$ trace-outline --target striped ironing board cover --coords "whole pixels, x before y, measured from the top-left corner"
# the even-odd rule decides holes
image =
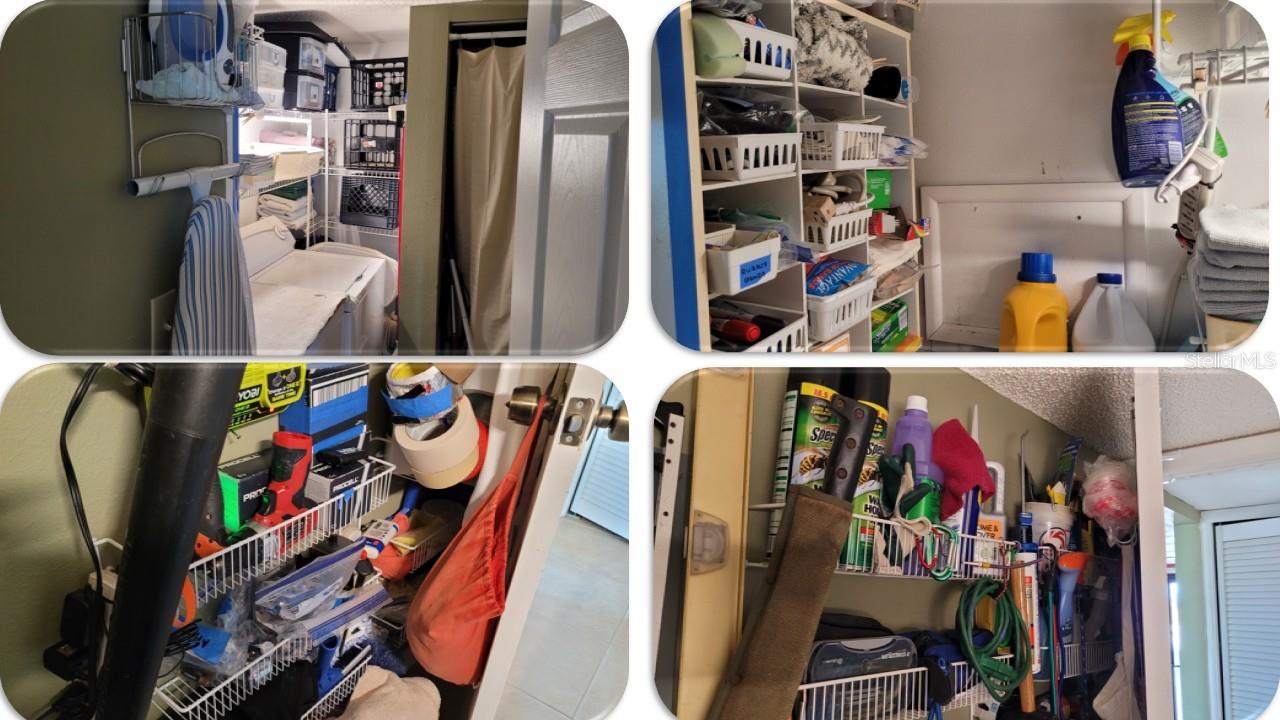
[[[236,214],[226,199],[210,195],[197,202],[192,209],[186,229],[171,348],[175,355],[193,356],[224,355],[246,355],[255,353],[255,332],[249,279]]]

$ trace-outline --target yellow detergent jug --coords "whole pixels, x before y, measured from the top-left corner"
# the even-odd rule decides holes
[[[1066,352],[1068,348],[1068,318],[1070,310],[1067,298],[1056,285],[1056,276],[1053,271],[1053,255],[1049,253],[1023,253],[1018,277],[1019,283],[1005,298],[1000,331],[1000,351],[1005,352]]]

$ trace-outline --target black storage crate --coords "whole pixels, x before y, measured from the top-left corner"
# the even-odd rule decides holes
[[[345,166],[349,168],[372,170],[394,171],[399,169],[400,127],[397,122],[384,119],[347,119],[344,125],[344,148]]]
[[[407,88],[407,57],[355,61],[351,62],[352,82],[351,107],[356,110],[368,110],[384,108],[405,103]]]
[[[398,227],[398,201],[399,183],[398,179],[357,176],[342,177],[340,219],[343,224],[382,229],[394,229]]]

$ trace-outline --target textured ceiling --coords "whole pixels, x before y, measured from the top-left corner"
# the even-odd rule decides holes
[[[1089,445],[1105,455],[1126,459],[1133,456],[1133,429],[1131,416],[1133,385],[1133,369],[1057,368],[986,368],[966,371],[989,387],[1067,433],[1084,437]],[[1201,369],[1165,369],[1161,371],[1162,431],[1164,450],[1181,449],[1280,429],[1280,415],[1267,390],[1250,376],[1238,372]]]

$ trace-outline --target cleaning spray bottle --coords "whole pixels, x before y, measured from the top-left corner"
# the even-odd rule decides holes
[[[927,518],[933,525],[941,521],[941,491],[932,466],[932,443],[933,429],[928,417],[928,403],[925,397],[913,395],[907,397],[905,414],[895,423],[891,453],[896,456],[902,455],[904,448],[910,446],[914,451],[914,479],[915,487],[904,496],[899,511],[905,519]],[[909,575],[927,574],[914,553],[907,558],[904,568],[905,573]]]
[[[1116,61],[1121,67],[1114,94],[1112,116],[1113,148],[1121,181],[1127,187],[1156,187],[1193,148],[1199,137],[1205,121],[1203,110],[1196,100],[1166,79],[1159,71],[1153,48],[1153,35],[1157,30],[1152,13],[1127,18],[1116,30],[1112,41],[1121,46]],[[1177,14],[1172,11],[1164,11],[1158,29],[1166,43],[1173,43],[1167,27]]]

